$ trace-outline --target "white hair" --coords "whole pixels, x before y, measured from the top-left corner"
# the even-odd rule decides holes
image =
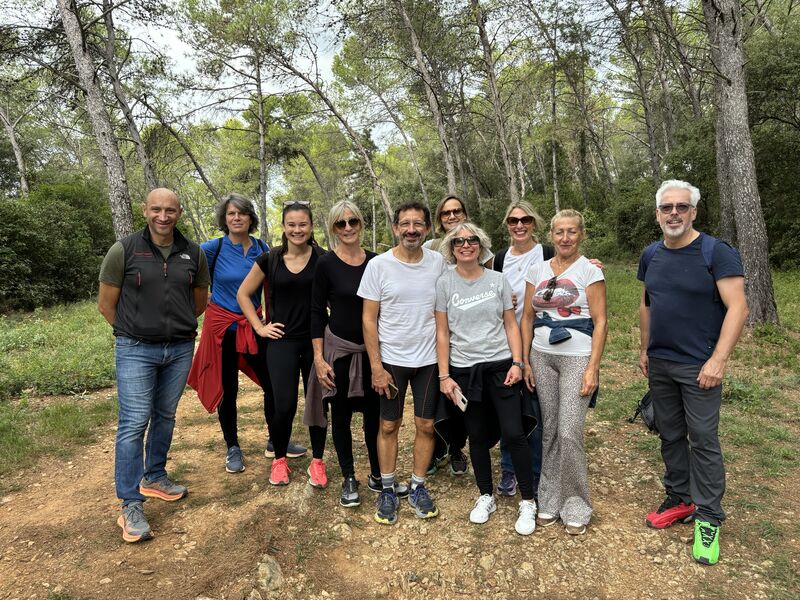
[[[700,200],[701,196],[699,189],[685,181],[679,180],[666,180],[661,185],[655,195],[656,201],[656,207],[660,206],[664,192],[670,189],[681,189],[689,191],[691,206],[696,207]]]

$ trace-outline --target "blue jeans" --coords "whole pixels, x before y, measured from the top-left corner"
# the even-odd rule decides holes
[[[178,402],[185,387],[194,349],[194,341],[190,340],[167,343],[146,343],[132,338],[117,336],[115,344],[115,357],[119,412],[115,451],[115,477],[116,493],[124,505],[132,501],[144,501],[145,497],[139,492],[139,484],[143,477],[151,481],[156,481],[166,476],[166,461],[172,438]],[[149,429],[145,448],[144,439],[149,423]]]
[[[527,439],[531,454],[533,474],[534,493],[537,491],[541,471],[542,453],[542,421],[538,398],[533,391],[531,393],[523,383],[522,390],[525,402],[533,402],[534,413],[538,421],[535,429]],[[501,437],[500,444],[500,463],[502,471],[515,472],[512,462],[510,454],[504,440]],[[533,394],[533,398],[529,397]]]

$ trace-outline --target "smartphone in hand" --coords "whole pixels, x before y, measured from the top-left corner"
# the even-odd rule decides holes
[[[456,388],[454,392],[456,397],[456,404],[461,411],[464,412],[466,411],[468,400],[463,394],[460,388]]]
[[[397,387],[394,383],[390,382],[389,382],[388,386],[389,390],[389,393],[388,398],[393,400],[397,398],[399,391]]]

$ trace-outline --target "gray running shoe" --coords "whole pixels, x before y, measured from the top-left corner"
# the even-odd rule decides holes
[[[243,472],[245,469],[242,452],[239,446],[233,446],[228,449],[225,462],[225,468],[228,473],[236,473]]]
[[[409,487],[406,483],[395,481],[394,490],[398,498],[404,498],[408,496],[409,492]],[[368,487],[372,492],[380,493],[383,489],[380,477],[376,478],[370,475],[368,479]]]
[[[139,489],[140,493],[145,496],[160,499],[166,501],[176,501],[182,498],[188,494],[188,488],[172,481],[166,476],[156,481],[150,481],[146,479],[142,479]]]
[[[498,496],[514,496],[517,492],[517,480],[514,472],[502,470],[501,479],[497,487]]]
[[[152,539],[153,535],[149,525],[144,515],[142,502],[138,501],[132,501],[122,508],[122,513],[119,517],[117,523],[122,529],[122,536],[124,541],[131,543]]]
[[[307,455],[307,448],[289,441],[286,457],[289,458],[298,458]],[[273,444],[271,440],[268,440],[267,446],[265,452],[265,456],[268,458],[274,458],[275,454]]]
[[[358,493],[359,483],[353,475],[344,478],[342,485],[342,490],[340,498],[340,505],[344,507],[355,507],[360,505],[360,498]]]

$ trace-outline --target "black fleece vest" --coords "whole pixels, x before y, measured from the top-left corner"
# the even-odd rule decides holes
[[[173,249],[165,261],[160,249],[151,242],[149,228],[145,228],[121,240],[124,250],[124,278],[116,311],[114,334],[154,343],[190,340],[196,336],[197,323],[193,291],[194,283],[199,267],[200,246],[186,239],[178,230],[174,230]]]

